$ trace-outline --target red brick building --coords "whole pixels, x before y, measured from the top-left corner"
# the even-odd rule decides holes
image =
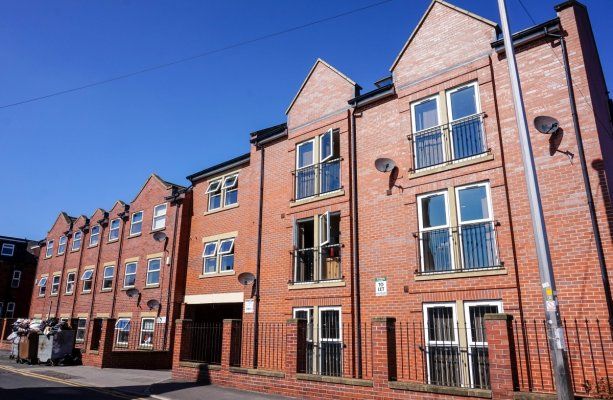
[[[174,377],[181,379],[206,379],[227,385],[304,397],[361,398],[434,398],[452,395],[507,398],[514,392],[551,392],[555,390],[548,359],[541,292],[533,234],[504,49],[497,24],[440,0],[434,0],[390,67],[391,77],[377,82],[377,88],[361,95],[360,86],[323,60],[317,60],[287,110],[287,123],[252,133],[250,153],[189,176],[193,186],[193,204],[184,310],[175,343]],[[577,393],[594,394],[613,367],[607,296],[594,238],[580,163],[561,152],[579,153],[576,132],[582,139],[605,259],[610,267],[612,251],[610,188],[606,179],[613,171],[613,129],[608,95],[586,8],[573,0],[556,6],[557,17],[513,35],[528,121],[544,114],[558,119],[562,131],[550,136],[530,131],[566,337],[572,384]],[[575,88],[580,132],[574,130],[568,84]],[[559,34],[568,48],[567,60],[562,56]],[[573,81],[565,80],[566,61]],[[256,279],[249,279],[237,279],[245,271]],[[505,313],[502,320],[485,315]]]
[[[187,247],[182,241],[189,230],[190,194],[184,187],[167,182],[152,173],[130,205],[118,200],[109,211],[98,209],[90,216],[71,217],[62,211],[49,231],[41,249],[29,317],[38,318],[55,317],[70,320],[76,330],[76,343],[83,353],[84,363],[104,367],[111,366],[161,368],[170,366],[174,325],[183,296],[185,277],[185,254]]]

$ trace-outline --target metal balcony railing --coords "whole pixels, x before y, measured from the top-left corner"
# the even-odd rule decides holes
[[[479,269],[494,269],[502,267],[498,254],[496,234],[497,223],[492,221],[467,224],[454,227],[416,232],[414,236],[417,240],[417,254],[419,262],[418,275],[427,274],[473,271]]]
[[[330,244],[312,248],[296,249],[291,252],[292,262],[289,284],[303,283],[310,283],[343,279],[341,264],[341,244]]]
[[[292,171],[293,179],[293,188],[294,200],[298,200],[319,195],[338,190],[341,188],[341,176],[340,169],[341,157],[333,160],[329,160]]]

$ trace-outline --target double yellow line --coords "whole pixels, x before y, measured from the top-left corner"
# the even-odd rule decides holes
[[[0,366],[0,369],[13,373],[29,377],[66,385],[74,387],[78,387],[105,394],[124,399],[141,400],[146,400],[144,398],[126,394],[114,390],[98,387],[94,387],[81,383],[44,375],[22,369],[6,366]]]

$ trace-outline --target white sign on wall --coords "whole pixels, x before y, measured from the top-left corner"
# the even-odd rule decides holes
[[[244,312],[247,313],[253,313],[254,311],[254,300],[252,299],[246,299],[244,303]]]
[[[164,316],[162,317],[157,317],[156,322],[161,324],[166,323],[166,317]]]
[[[386,296],[387,294],[387,282],[386,277],[383,277],[379,278],[375,278],[375,292],[376,296]]]

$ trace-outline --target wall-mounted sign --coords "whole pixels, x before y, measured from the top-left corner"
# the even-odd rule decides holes
[[[166,323],[166,317],[164,316],[162,317],[157,317],[156,322],[162,324],[162,323]]]
[[[246,299],[244,303],[244,312],[247,313],[253,313],[254,311],[254,300],[252,299]]]
[[[386,296],[387,294],[387,282],[386,277],[383,277],[379,278],[375,278],[375,292],[376,296]]]

